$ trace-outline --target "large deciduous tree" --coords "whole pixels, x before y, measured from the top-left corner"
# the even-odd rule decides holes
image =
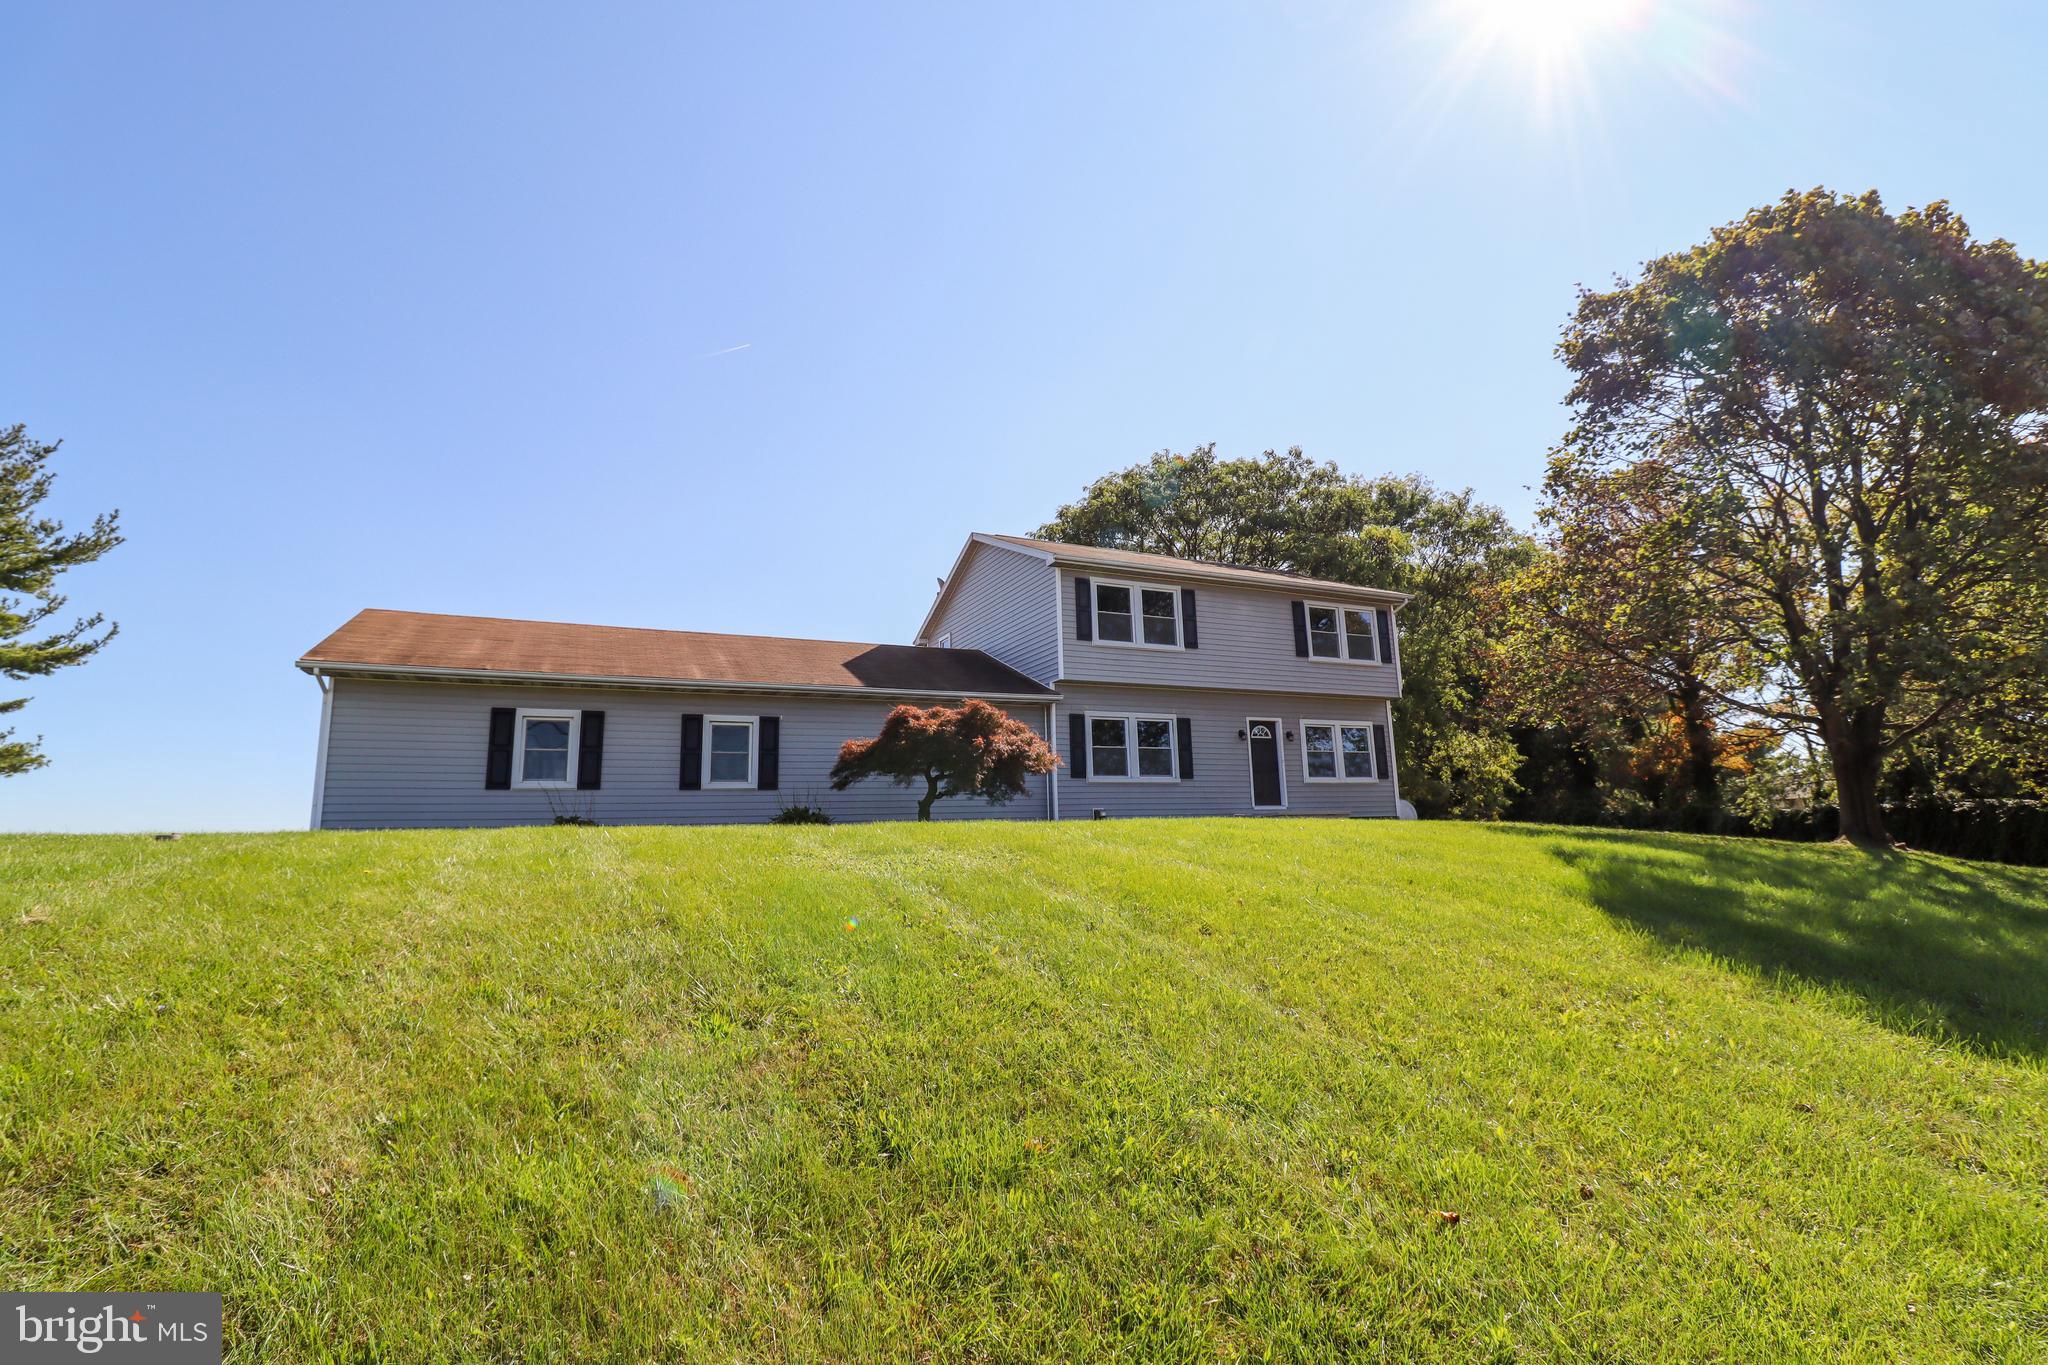
[[[52,620],[66,605],[67,598],[56,590],[57,578],[67,569],[96,560],[120,542],[116,512],[96,517],[88,530],[67,534],[62,524],[41,512],[54,480],[49,461],[59,445],[35,441],[20,423],[0,430],[0,673],[17,682],[85,662],[112,639],[117,629],[98,614],[74,620],[67,626]],[[11,776],[46,763],[37,741],[15,740],[13,729],[0,729],[0,776]],[[0,699],[0,716],[20,711],[29,698]]]
[[[1716,702],[1810,734],[1829,756],[1845,838],[1867,847],[1887,844],[1878,786],[1888,754],[1935,730],[2019,729],[2041,741],[2048,659],[2048,331],[2048,271],[2003,241],[1979,241],[1943,203],[1893,216],[1873,193],[1852,199],[1817,189],[1756,210],[1691,250],[1650,261],[1634,281],[1582,294],[1559,350],[1573,374],[1574,428],[1552,457],[1545,494],[1565,554],[1581,532],[1619,541],[1604,552],[1622,571],[1607,593],[1624,606],[1602,628],[1609,656],[1649,667],[1636,626],[1665,604],[1683,621],[1676,637],[1709,661],[1740,656],[1751,673],[1703,670]],[[1661,604],[1676,582],[1685,596]]]
[[[1510,798],[1518,756],[1508,735],[1506,711],[1489,693],[1485,664],[1489,588],[1526,565],[1533,547],[1499,512],[1466,492],[1446,493],[1419,477],[1358,477],[1307,457],[1298,448],[1248,459],[1218,459],[1213,443],[1180,455],[1168,450],[1100,479],[1038,531],[1043,538],[1302,573],[1324,579],[1409,592],[1413,598],[1400,614],[1404,693],[1396,707],[1396,733],[1404,795],[1428,812],[1480,817],[1499,815]]]
[[[973,796],[997,805],[1026,793],[1028,775],[1051,773],[1060,762],[1041,736],[987,701],[968,699],[960,707],[900,705],[891,711],[876,738],[846,741],[828,778],[833,789],[842,791],[867,777],[884,776],[903,786],[926,785],[917,807],[919,821],[928,821],[935,801],[956,796]]]

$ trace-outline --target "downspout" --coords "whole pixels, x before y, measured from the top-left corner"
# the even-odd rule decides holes
[[[1404,815],[1403,803],[1399,795],[1397,745],[1394,724],[1393,701],[1399,699],[1405,690],[1400,640],[1401,628],[1399,620],[1399,606],[1390,613],[1390,641],[1393,651],[1393,663],[1396,669],[1396,693],[1394,698],[1385,701],[1389,751],[1388,755],[1389,777],[1393,784],[1394,810],[1396,818],[1412,818],[1412,805]]]
[[[1055,822],[1059,820],[1058,788],[1058,771],[1057,766],[1047,777],[1049,819]],[[1057,702],[1048,702],[1046,707],[1047,723],[1046,738],[1048,746],[1057,751]]]
[[[1389,640],[1393,654],[1392,662],[1396,670],[1396,693],[1397,697],[1404,692],[1404,675],[1400,642],[1401,626],[1399,620],[1400,607],[1396,607],[1389,614],[1390,627]],[[1389,714],[1390,739],[1391,741],[1391,704]]]
[[[1392,700],[1384,702],[1388,737],[1388,755],[1389,777],[1393,787],[1394,813],[1396,819],[1414,818],[1403,810],[1404,804],[1399,795],[1398,762]]]
[[[331,727],[333,692],[331,682],[315,670],[310,674],[322,692],[321,712],[312,799],[310,829],[316,831],[322,828],[325,783]]]

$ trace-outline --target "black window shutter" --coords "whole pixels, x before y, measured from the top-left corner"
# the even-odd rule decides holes
[[[583,710],[581,714],[579,730],[579,747],[576,786],[582,790],[593,790],[601,788],[601,771],[604,735],[605,712],[598,710]]]
[[[757,788],[761,790],[777,790],[779,778],[779,716],[761,716],[758,723]]]
[[[1183,644],[1186,649],[1194,650],[1198,647],[1195,591],[1190,588],[1182,588],[1181,593],[1181,605]]]
[[[1076,639],[1089,642],[1093,637],[1093,605],[1091,580],[1085,577],[1074,578],[1076,625]]]
[[[495,790],[509,789],[511,784],[515,710],[508,707],[495,707],[490,709],[485,788]]]
[[[1392,628],[1392,613],[1386,609],[1379,609],[1376,613],[1378,620],[1378,631],[1380,650],[1380,663],[1393,663]]]
[[[679,788],[685,790],[701,790],[702,776],[702,753],[703,719],[702,714],[683,714],[682,729]]]
[[[1084,714],[1077,712],[1070,714],[1070,742],[1069,765],[1073,778],[1084,781],[1088,776],[1087,721]]]
[[[1305,657],[1309,656],[1309,645],[1307,625],[1306,605],[1304,601],[1296,600],[1291,603],[1295,650],[1296,656]]]
[[[1191,780],[1195,774],[1192,753],[1192,723],[1190,717],[1182,716],[1177,718],[1177,728],[1179,752],[1179,776],[1181,780]]]
[[[1387,731],[1385,725],[1375,723],[1372,727],[1376,775],[1378,779],[1385,780],[1389,774],[1389,760]]]

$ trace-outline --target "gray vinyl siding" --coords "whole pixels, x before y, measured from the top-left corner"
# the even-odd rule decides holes
[[[826,778],[843,740],[875,734],[893,699],[618,691],[378,681],[334,678],[321,823],[323,828],[494,826],[550,823],[549,793],[536,789],[488,790],[483,786],[490,710],[496,706],[604,710],[606,717],[601,791],[557,793],[566,804],[587,805],[600,823],[694,824],[768,821],[783,805],[801,801],[821,806],[839,821],[913,819],[919,791],[872,779],[840,794],[830,791]],[[779,790],[679,790],[681,715],[686,714],[780,717]],[[1045,818],[1048,806],[1041,779],[1033,779],[1031,795],[1000,806],[962,800],[940,801],[934,818]],[[1042,731],[1046,716],[1042,705],[1009,703],[1010,714]]]
[[[1291,601],[1306,600],[1303,594],[1154,578],[1139,580],[1152,585],[1194,588],[1197,601],[1198,646],[1195,650],[1153,648],[1075,639],[1074,569],[1061,569],[1058,602],[1064,653],[1064,672],[1057,686],[1065,692],[1070,682],[1102,682],[1265,691],[1390,699],[1400,694],[1398,665],[1301,658],[1295,654]],[[1130,581],[1113,572],[1089,574],[1092,580]]]
[[[1307,782],[1300,734],[1303,720],[1389,724],[1389,744],[1393,738],[1386,700],[1118,687],[1063,685],[1054,744],[1066,765],[1058,774],[1060,816],[1064,819],[1090,819],[1097,808],[1110,817],[1279,814],[1298,815],[1392,817],[1397,814],[1396,774],[1377,782]],[[1194,777],[1187,780],[1086,780],[1073,778],[1069,717],[1076,712],[1189,716],[1193,725]],[[1279,720],[1284,728],[1281,755],[1286,808],[1282,811],[1255,810],[1252,805],[1249,749],[1237,734],[1254,717]]]
[[[1038,682],[1049,685],[1058,674],[1060,645],[1056,600],[1060,580],[1052,564],[1023,553],[976,543],[971,546],[954,576],[949,597],[923,642],[935,645],[941,636],[950,634],[952,647],[979,649]]]

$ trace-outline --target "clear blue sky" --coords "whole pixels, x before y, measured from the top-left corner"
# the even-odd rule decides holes
[[[117,618],[122,636],[90,666],[32,684],[20,728],[44,735],[52,766],[0,784],[0,829],[300,827],[307,816],[318,692],[290,661],[361,606],[905,641],[969,529],[1030,529],[1094,477],[1162,448],[1216,441],[1230,455],[1297,444],[1354,472],[1411,471],[1478,491],[1525,521],[1564,385],[1551,349],[1579,282],[1600,283],[1792,187],[1879,188],[1895,206],[1948,197],[1979,229],[2048,255],[2048,185],[2037,148],[2048,119],[2048,20],[2031,5],[1555,0],[1545,29],[1453,2],[991,6],[75,4],[10,5],[0,95],[0,418],[65,441],[56,510],[72,520],[118,504],[129,543],[68,581],[75,605]]]

